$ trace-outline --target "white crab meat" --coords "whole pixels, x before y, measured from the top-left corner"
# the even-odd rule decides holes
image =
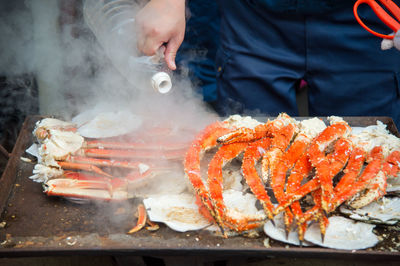
[[[264,211],[256,209],[256,203],[257,199],[253,194],[249,193],[245,193],[231,189],[223,191],[224,202],[226,206],[227,210],[227,214],[231,217],[236,218],[234,219],[253,218],[259,219],[261,220],[266,218]]]
[[[386,175],[382,172],[384,171],[379,171],[378,173],[367,186],[364,190],[358,193],[348,200],[346,201],[346,205],[356,209],[361,208],[380,198],[381,196],[385,194],[386,188],[386,179],[387,181]]]
[[[257,199],[253,194],[249,193],[244,193],[241,191],[231,189],[223,191],[223,197],[226,208],[226,213],[231,217],[238,220],[241,219],[252,218],[260,220],[266,219],[266,216],[263,210],[258,210],[256,207],[256,203]],[[216,224],[212,226],[205,228],[212,232],[219,232],[220,230]],[[229,236],[235,236],[237,232],[231,231],[232,232],[227,232]]]
[[[123,135],[133,131],[139,128],[142,124],[142,118],[130,112],[126,111],[105,112],[99,113],[94,114],[93,111],[89,111],[80,114],[71,120],[78,125],[78,133],[84,137],[91,138],[102,138],[113,137]]]
[[[243,186],[242,182],[241,182],[243,178],[240,172],[238,171],[233,171],[229,169],[223,169],[223,186],[225,190],[230,190],[230,189],[238,191],[243,191]]]
[[[31,179],[36,182],[40,183],[44,183],[53,178],[55,178],[59,177],[63,175],[63,170],[60,168],[50,167],[40,164],[36,164],[33,170],[33,175],[29,177]]]
[[[309,241],[317,245],[329,248],[348,250],[353,250],[364,249],[375,246],[379,241],[377,236],[373,232],[374,225],[358,222],[339,216],[333,216],[329,218],[329,225],[326,231],[324,242],[321,238],[320,228],[318,223],[313,223],[308,229],[305,234],[305,240]]]
[[[194,196],[189,194],[180,194],[178,195],[170,195],[156,196],[144,199],[143,202],[146,208],[150,221],[165,223],[171,229],[179,232],[183,232],[202,229],[212,224],[204,218],[198,211],[198,205],[196,205]]]
[[[370,152],[374,146],[383,146],[384,156],[388,155],[392,152],[396,150],[400,150],[400,139],[395,136],[388,131],[386,125],[380,121],[377,121],[377,125],[373,125],[366,127],[353,127],[352,132],[351,139],[354,144],[358,146],[363,147],[366,152]]]
[[[349,217],[356,220],[379,224],[387,224],[392,225],[397,223],[400,219],[400,198],[397,197],[393,198],[389,198],[385,197],[380,200],[373,202],[366,206],[362,208],[358,209],[353,209],[343,206],[339,209],[343,213],[349,215]]]
[[[326,128],[326,126],[324,122],[320,119],[315,117],[313,118],[301,121],[300,124],[300,131],[299,133],[303,134],[311,139],[315,137]]]
[[[261,124],[263,124],[262,123],[254,119],[249,116],[243,116],[239,115],[235,114],[237,115],[232,115],[228,117],[225,121],[226,121],[231,125],[239,128],[242,127],[250,128],[252,129]]]
[[[263,229],[264,229],[265,234],[269,236],[271,238],[282,242],[294,245],[300,245],[299,237],[298,236],[297,229],[295,228],[290,231],[287,238],[286,235],[285,226],[283,213],[280,213],[274,217],[274,219],[275,227],[271,221],[269,221],[265,224]],[[301,245],[308,246],[312,245],[312,244],[305,241]]]
[[[335,123],[345,122],[343,118],[338,116],[331,116],[327,117],[327,118],[331,125]]]
[[[68,122],[53,118],[44,118],[36,123],[35,129],[34,132],[39,128],[47,130],[54,129],[65,129],[76,128],[76,126],[74,123]]]
[[[70,154],[74,153],[81,148],[84,142],[84,138],[78,134],[74,132],[69,131],[53,130],[49,130],[50,137],[43,140],[39,149],[39,154],[43,160],[47,160],[47,156],[48,157],[56,159],[61,159]]]
[[[52,179],[43,184],[44,192],[49,195],[57,196],[61,196],[78,203],[86,203],[90,202],[84,200],[85,199],[91,200],[92,199],[105,200],[109,201],[110,200],[118,201],[119,200],[126,200],[130,197],[128,193],[125,189],[113,190],[111,194],[110,191],[105,189],[92,188],[98,184],[103,186],[106,185],[103,181],[97,181],[93,180],[91,181],[71,179],[69,178],[55,178],[57,179]],[[83,199],[83,200],[79,201],[77,199]],[[91,182],[93,184],[88,184]]]

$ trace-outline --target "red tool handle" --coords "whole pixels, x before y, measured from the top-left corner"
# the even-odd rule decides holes
[[[358,10],[359,5],[364,3],[370,6],[372,9],[382,22],[383,22],[396,33],[400,28],[400,24],[380,6],[376,1],[372,0],[358,0],[355,4],[353,9],[354,15],[359,24],[365,29],[369,32],[376,36],[386,39],[392,39],[395,37],[391,35],[386,35],[378,33],[372,30],[364,24],[358,15]],[[400,9],[393,1],[389,0],[381,0],[380,2],[391,12],[396,19],[400,20]]]

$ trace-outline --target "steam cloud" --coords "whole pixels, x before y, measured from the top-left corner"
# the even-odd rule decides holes
[[[152,121],[157,125],[164,123],[176,125],[178,129],[186,128],[185,132],[177,132],[177,139],[192,140],[194,132],[198,132],[207,124],[216,120],[217,116],[214,112],[210,111],[196,91],[188,77],[183,75],[174,75],[172,91],[165,95],[157,93],[148,86],[140,81],[136,84],[132,85],[116,70],[107,55],[83,20],[82,11],[82,1],[26,0],[2,1],[0,5],[1,14],[0,21],[0,68],[2,75],[12,78],[16,82],[23,73],[30,73],[35,77],[39,96],[39,112],[43,115],[58,116],[65,120],[69,120],[78,114],[89,110],[108,111],[128,110],[148,121]],[[187,132],[192,135],[184,136]]]
[[[0,30],[0,70],[3,76],[16,77],[26,73],[33,73],[36,79],[39,90],[39,101],[40,113],[44,115],[56,115],[69,119],[81,112],[99,105],[103,105],[107,108],[127,108],[138,114],[144,114],[154,120],[173,120],[177,123],[183,123],[200,128],[215,118],[214,114],[210,112],[196,93],[187,77],[181,76],[173,78],[173,91],[167,95],[160,95],[148,88],[147,84],[136,83],[134,87],[125,80],[114,67],[94,36],[83,20],[82,11],[82,1],[19,0],[17,1],[2,1],[1,5]]]

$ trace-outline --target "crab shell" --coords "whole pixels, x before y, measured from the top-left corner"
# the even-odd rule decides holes
[[[320,229],[317,223],[312,224],[306,232],[305,235],[305,240],[306,240],[320,246],[337,249],[352,250],[364,249],[375,246],[379,241],[377,236],[373,232],[374,225],[358,222],[339,216],[333,216],[329,218],[329,224],[323,241],[321,238]]]
[[[352,219],[376,224],[384,224],[393,225],[400,221],[400,198],[398,197],[391,198],[387,197],[384,197],[378,201],[373,202],[366,206],[358,209],[353,209],[343,205],[340,209],[340,212],[347,215]]]

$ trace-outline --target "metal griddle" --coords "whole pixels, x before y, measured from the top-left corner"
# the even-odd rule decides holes
[[[355,251],[338,250],[315,247],[298,247],[286,244],[270,239],[270,249],[264,246],[265,235],[261,232],[259,237],[252,239],[240,236],[226,239],[213,235],[205,231],[198,231],[183,233],[173,231],[162,224],[159,230],[154,232],[143,230],[132,235],[125,234],[136,222],[135,214],[136,205],[141,199],[135,199],[120,203],[110,202],[95,202],[87,204],[77,204],[62,198],[49,197],[42,193],[42,186],[27,178],[32,174],[34,163],[22,161],[20,157],[25,155],[25,151],[33,142],[32,131],[35,123],[40,117],[32,116],[27,118],[23,125],[18,138],[3,175],[0,180],[0,207],[1,213],[0,222],[6,222],[6,226],[0,229],[0,257],[29,256],[92,255],[185,256],[189,255],[218,257],[247,256],[310,258],[332,258],[367,260],[375,259],[380,260],[400,260],[400,247],[396,244],[400,243],[400,235],[398,227],[392,226],[378,227],[377,231],[386,237],[375,247],[367,250]],[[392,119],[388,117],[344,117],[353,126],[364,126],[376,124],[377,119],[388,125],[388,129],[395,135],[400,136]]]

